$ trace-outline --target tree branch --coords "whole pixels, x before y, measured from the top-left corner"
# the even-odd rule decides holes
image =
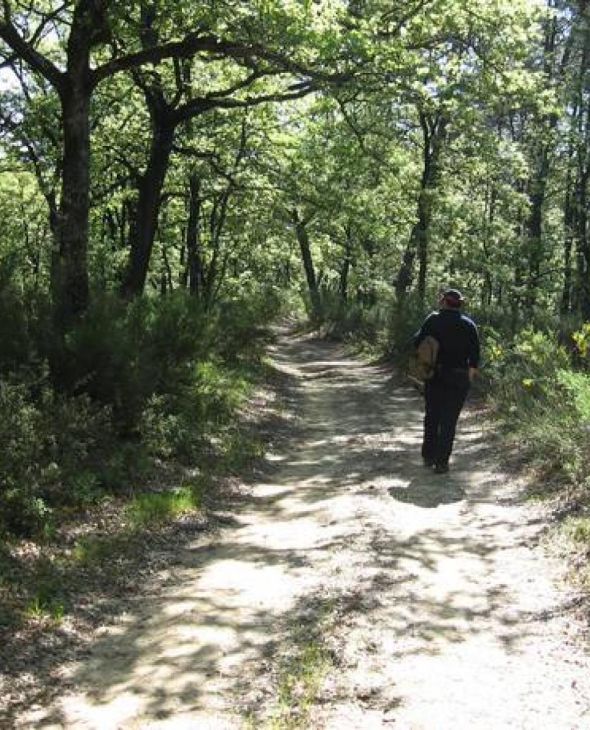
[[[47,26],[58,18],[64,10],[66,10],[69,4],[66,0],[61,6],[50,12],[46,13],[37,11],[35,8],[31,7],[29,11],[41,17],[41,21],[33,34],[29,40],[29,44],[34,46],[36,43],[43,35]]]
[[[309,83],[304,86],[299,85],[295,90],[282,93],[265,94],[241,99],[235,99],[223,97],[203,98],[198,98],[193,100],[178,108],[174,114],[174,119],[177,124],[199,115],[213,109],[231,109],[246,108],[259,105],[265,103],[274,103],[299,99],[316,90],[316,88],[313,84]]]
[[[12,53],[12,54],[7,56],[0,61],[0,69],[12,67],[18,59],[18,55],[16,53]]]
[[[203,98],[208,99],[213,99],[227,97],[242,89],[252,85],[257,80],[265,74],[259,71],[255,71],[244,79],[225,89],[221,90],[212,91],[206,94]]]
[[[4,1],[4,18],[0,23],[0,38],[21,58],[34,70],[38,72],[52,84],[56,90],[61,91],[64,86],[64,74],[48,59],[40,53],[20,35],[13,24],[10,20],[8,3]]]
[[[399,18],[396,19],[395,27],[391,30],[381,32],[376,35],[380,39],[389,39],[398,37],[401,31],[407,23],[413,19],[430,4],[432,4],[433,0],[420,0],[403,15]],[[395,10],[386,11],[382,16],[382,20],[388,22],[391,16],[394,14]]]
[[[342,83],[350,78],[348,74],[329,74],[306,67],[258,44],[235,43],[223,40],[214,35],[202,35],[195,31],[180,41],[166,43],[150,48],[145,48],[140,51],[110,61],[92,71],[92,81],[94,85],[111,76],[120,72],[130,70],[149,63],[156,64],[167,58],[186,58],[201,52],[209,54],[220,59],[227,58],[246,60],[257,58],[271,62],[283,71],[309,77],[332,84]]]

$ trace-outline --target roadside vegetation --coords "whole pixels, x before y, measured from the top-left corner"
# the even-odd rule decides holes
[[[138,548],[147,531],[163,530],[168,522],[200,513],[218,477],[234,473],[260,455],[263,445],[244,426],[243,408],[266,377],[264,350],[270,336],[265,324],[276,309],[268,295],[261,304],[230,301],[208,312],[196,301],[180,291],[163,302],[145,300],[127,308],[108,298],[99,302],[70,334],[64,351],[58,354],[69,371],[66,389],[56,389],[45,363],[56,354],[44,351],[48,324],[33,318],[10,330],[16,319],[8,313],[3,319],[6,342],[14,347],[2,352],[5,379],[0,389],[0,426],[2,441],[0,524],[3,540],[0,556],[0,628],[12,632],[28,619],[63,619],[79,591],[84,591],[88,571],[118,571]]]

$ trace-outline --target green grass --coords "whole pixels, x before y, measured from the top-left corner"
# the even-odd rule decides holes
[[[263,727],[273,730],[303,730],[311,727],[311,713],[319,698],[321,690],[328,675],[334,668],[333,658],[326,641],[333,628],[336,604],[332,598],[323,598],[314,607],[313,618],[306,617],[304,621],[295,620],[290,628],[289,652],[279,659],[275,701],[273,709],[267,721],[262,723],[255,710],[247,720],[246,727],[251,729]]]
[[[64,595],[63,576],[59,566],[56,562],[42,558],[36,568],[34,582],[35,588],[34,592],[25,605],[23,613],[26,618],[37,619],[50,619],[59,624],[62,620],[66,612],[66,606]]]
[[[216,463],[211,465],[215,473],[220,474],[240,472],[247,468],[254,462],[264,456],[265,450],[265,446],[262,440],[253,438],[249,433],[238,428],[230,429],[219,441],[220,453],[216,459]]]
[[[117,555],[123,553],[127,542],[124,536],[120,535],[113,535],[111,536],[92,536],[80,538],[76,543],[72,555],[74,562],[78,563],[84,566],[93,566],[110,560]]]
[[[162,492],[146,493],[135,496],[125,510],[132,529],[140,529],[164,523],[199,509],[201,505],[201,490],[193,485],[188,485],[169,492]]]
[[[136,495],[124,508],[125,528],[115,535],[84,537],[78,540],[73,551],[73,560],[84,565],[95,565],[107,562],[115,556],[125,555],[133,535],[147,529],[162,525],[201,508],[205,484],[197,481],[189,485],[185,485],[169,492],[149,492]]]
[[[120,529],[113,534],[84,536],[78,539],[71,553],[57,561],[41,560],[35,570],[34,591],[17,611],[22,618],[31,620],[50,619],[59,624],[67,612],[67,603],[64,599],[63,576],[78,566],[86,570],[102,570],[105,565],[116,572],[123,564],[124,560],[135,552],[134,544],[148,529],[160,526],[181,516],[199,509],[205,484],[195,482],[172,491],[163,493],[146,493],[135,496],[124,509]]]
[[[319,642],[310,642],[302,647],[290,665],[281,676],[278,687],[278,706],[269,724],[270,730],[296,730],[309,727],[309,715],[318,698],[323,683],[332,665],[328,652]]]
[[[62,621],[66,612],[64,602],[55,599],[48,601],[38,595],[28,603],[24,611],[26,618],[36,619],[49,618],[58,624]]]
[[[576,544],[590,549],[590,517],[576,517],[574,518],[569,518],[564,525],[566,535]]]
[[[276,706],[270,718],[265,722],[260,719],[254,711],[245,718],[243,726],[244,730],[261,730],[262,726],[268,730],[304,730],[310,727],[310,713],[317,700],[325,678],[333,666],[330,656],[320,642],[311,641],[301,647],[296,654],[281,671],[278,684]]]

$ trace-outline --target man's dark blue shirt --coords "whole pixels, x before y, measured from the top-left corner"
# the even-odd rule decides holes
[[[457,369],[478,368],[480,359],[480,346],[477,328],[473,321],[459,310],[443,309],[430,314],[414,337],[414,345],[418,346],[425,337],[430,335],[438,341],[440,346],[437,362],[443,369]]]

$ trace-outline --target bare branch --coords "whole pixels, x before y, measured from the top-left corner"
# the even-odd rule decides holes
[[[18,59],[18,54],[14,53],[4,58],[0,61],[0,69],[12,67]]]
[[[40,53],[28,42],[20,35],[11,21],[9,16],[10,11],[8,3],[4,0],[4,20],[0,22],[0,38],[21,58],[34,70],[38,72],[52,84],[56,90],[61,91],[64,85],[64,74],[47,58]]]
[[[238,91],[252,85],[257,80],[261,78],[264,74],[258,71],[255,71],[244,79],[225,89],[221,90],[212,91],[206,94],[203,98],[208,99],[213,99],[227,97],[232,95]]]
[[[181,60],[176,57],[173,59],[174,65],[175,80],[176,86],[176,91],[174,96],[170,104],[172,107],[176,107],[181,102],[185,89],[185,83],[184,78],[182,72],[182,67]]]
[[[67,0],[62,5],[53,11],[48,13],[41,13],[33,8],[31,8],[31,12],[40,15],[42,19],[39,25],[31,37],[28,41],[30,45],[34,45],[42,36],[47,26],[57,19],[66,8],[67,10],[68,4]]]

